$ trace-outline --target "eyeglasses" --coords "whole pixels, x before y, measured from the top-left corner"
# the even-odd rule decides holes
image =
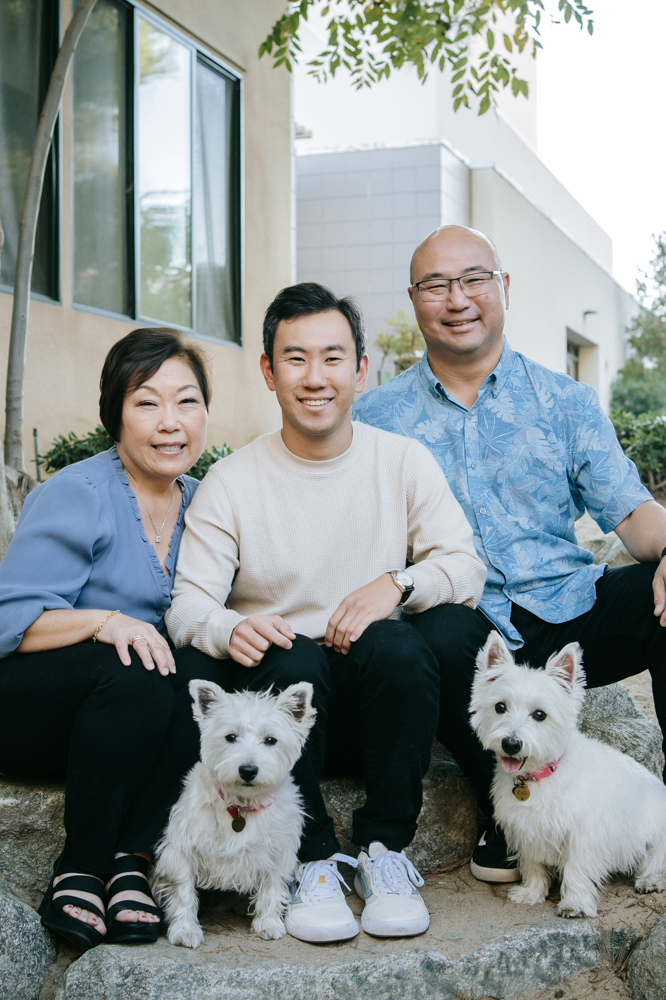
[[[500,269],[492,271],[476,271],[460,277],[448,279],[444,278],[431,278],[412,284],[417,289],[423,301],[436,301],[451,293],[452,283],[457,281],[462,292],[469,297],[479,296],[488,290],[494,277],[504,274]]]

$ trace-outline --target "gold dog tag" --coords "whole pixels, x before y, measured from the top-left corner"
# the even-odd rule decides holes
[[[528,787],[524,784],[518,784],[513,787],[513,793],[519,801],[525,801],[529,799],[530,795],[530,791]]]
[[[234,832],[240,832],[244,829],[246,825],[246,821],[244,817],[239,813],[232,821],[231,827]]]

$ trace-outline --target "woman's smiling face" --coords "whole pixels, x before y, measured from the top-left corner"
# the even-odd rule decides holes
[[[128,392],[124,399],[118,450],[123,463],[132,474],[166,483],[189,470],[196,462],[204,449],[207,424],[207,410],[197,378],[189,364],[182,358],[174,357],[164,362],[157,372],[135,389]]]

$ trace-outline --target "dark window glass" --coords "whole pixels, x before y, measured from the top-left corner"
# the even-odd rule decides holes
[[[128,43],[131,36],[131,11],[106,0],[98,0],[79,42],[75,57],[73,83],[74,285],[74,302],[118,313],[130,313],[129,289],[127,145],[128,137],[127,95]]]
[[[53,0],[0,0],[0,220],[4,229],[5,241],[0,274],[0,284],[13,286],[18,242],[18,223],[36,130],[55,55],[58,4]],[[57,298],[56,212],[57,208],[55,162],[53,147],[57,147],[57,132],[47,166],[38,222],[32,278],[32,291]]]
[[[238,203],[239,153],[239,83],[202,60],[198,60],[196,72],[196,97],[193,252],[196,295],[196,332],[216,338],[233,341],[239,341],[239,207]]]

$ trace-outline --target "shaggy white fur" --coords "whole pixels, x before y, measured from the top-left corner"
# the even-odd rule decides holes
[[[492,789],[496,818],[505,833],[510,851],[517,854],[522,883],[509,889],[509,899],[529,905],[545,901],[554,874],[562,877],[559,915],[596,917],[599,889],[612,873],[634,873],[637,892],[662,891],[666,886],[666,787],[642,765],[615,749],[580,734],[576,722],[583,702],[585,682],[580,646],[574,642],[550,657],[544,669],[517,666],[500,635],[494,631],[478,655],[470,707],[472,724],[485,748],[495,752],[498,763]],[[555,771],[537,781],[524,779],[550,763],[560,761]],[[530,795],[522,802],[513,792],[522,783]]]
[[[305,682],[292,685],[276,697],[269,692],[227,694],[214,683],[193,679],[188,687],[194,699],[193,712],[201,733],[201,762],[194,766],[185,779],[183,793],[171,812],[168,827],[157,849],[153,888],[157,899],[164,906],[170,943],[195,948],[204,940],[198,917],[197,888],[231,890],[252,894],[253,930],[264,939],[278,939],[286,933],[282,916],[288,900],[288,886],[295,870],[304,817],[301,798],[290,773],[302,750],[316,715],[312,705],[312,684]]]

